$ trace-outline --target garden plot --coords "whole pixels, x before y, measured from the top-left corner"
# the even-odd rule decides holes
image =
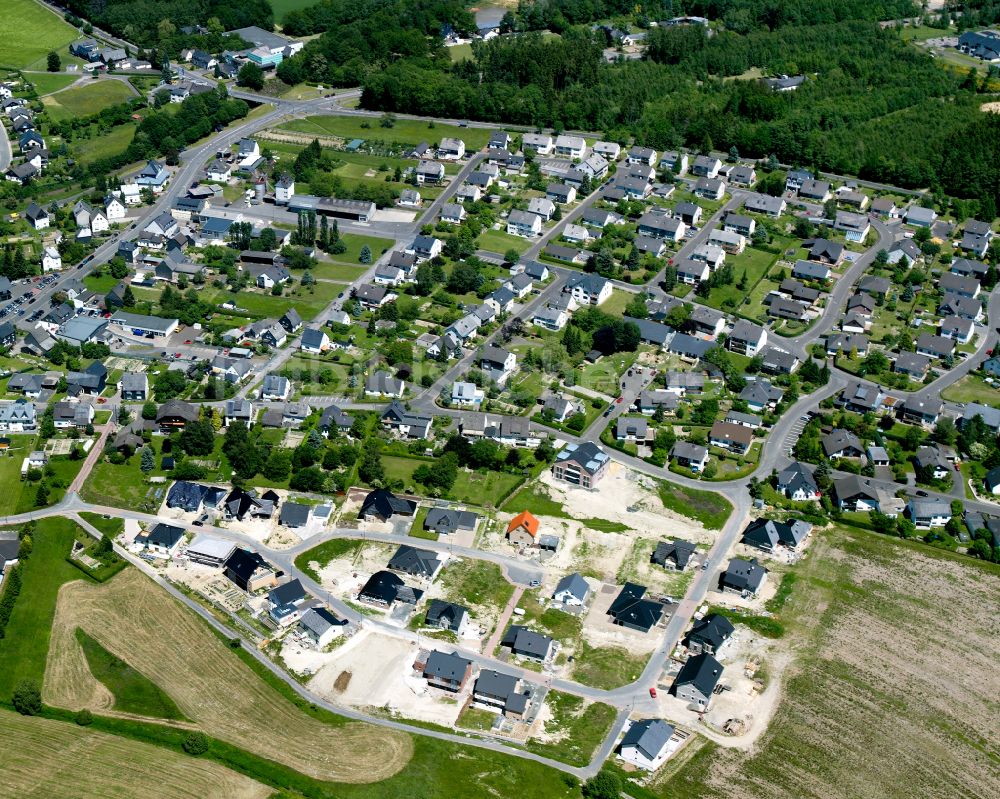
[[[583,635],[588,644],[595,647],[624,647],[631,653],[649,653],[655,649],[661,637],[662,625],[669,616],[665,611],[661,625],[653,628],[647,633],[629,629],[614,624],[607,612],[620,590],[620,585],[604,585],[595,595],[588,611],[583,618]]]
[[[464,703],[454,695],[429,687],[424,679],[412,669],[419,648],[415,643],[367,630],[363,630],[329,655],[329,659],[308,683],[309,688],[330,701],[359,709],[377,710],[395,716],[450,726],[454,724]]]
[[[219,569],[190,561],[174,559],[168,562],[164,570],[164,576],[176,583],[183,585],[214,603],[220,605],[230,612],[235,612],[242,608],[246,601],[246,595],[230,581],[223,577]]]

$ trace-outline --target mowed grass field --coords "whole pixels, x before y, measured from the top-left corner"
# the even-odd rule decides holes
[[[279,24],[283,22],[286,16],[289,12],[303,9],[315,5],[315,0],[270,0],[270,4],[274,13],[274,18]]]
[[[37,94],[41,96],[51,93],[64,88],[75,82],[80,78],[80,74],[54,73],[49,73],[30,73],[26,76],[33,86]]]
[[[795,653],[774,719],[751,753],[707,743],[684,750],[656,787],[655,795],[677,799],[720,799],[733,796],[733,785],[744,799],[854,798],[885,799],[984,797],[1000,795],[1000,741],[995,730],[1000,704],[996,619],[1000,611],[1000,567],[859,531],[837,530],[821,534],[804,560],[794,567],[798,577],[782,618]]]
[[[467,150],[478,150],[485,146],[489,139],[489,130],[485,128],[462,128],[456,125],[440,123],[430,123],[418,120],[397,119],[392,128],[381,128],[378,119],[334,116],[310,116],[303,119],[291,120],[280,128],[301,133],[350,139],[358,138],[411,145],[417,145],[424,141],[434,144],[444,137],[455,137],[464,140]],[[367,129],[361,124],[368,124]]]
[[[412,739],[407,735],[360,723],[329,725],[303,713],[267,684],[206,627],[201,620],[135,569],[127,570],[101,586],[75,582],[65,585],[59,594],[44,685],[46,703],[75,710],[94,701],[96,679],[90,673],[75,634],[78,627],[165,692],[185,716],[210,735],[318,779],[362,783],[381,781],[397,773],[412,756]]]
[[[0,0],[0,16],[5,24],[0,49],[0,66],[23,68],[32,67],[40,58],[43,62],[49,51],[55,50],[63,57],[67,57],[66,46],[78,37],[78,32],[58,16],[32,0]]]
[[[22,716],[0,709],[0,737],[3,741],[4,767],[0,772],[0,795],[8,797],[44,797],[48,799],[96,799],[106,797],[127,797],[134,799],[187,799],[194,797],[225,797],[229,799],[265,799],[273,794],[273,789],[210,761],[172,752],[159,747],[48,719]]]
[[[117,80],[102,80],[65,90],[43,98],[43,102],[49,115],[56,121],[91,115],[110,107],[126,101],[135,95],[125,83]]]

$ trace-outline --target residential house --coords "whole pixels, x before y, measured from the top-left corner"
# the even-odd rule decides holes
[[[945,527],[952,516],[950,502],[943,499],[911,499],[907,506],[907,511],[911,520],[918,529],[929,529]]]
[[[500,713],[509,718],[521,718],[527,710],[527,705],[530,694],[526,692],[519,692],[517,688],[519,681],[517,677],[487,669],[482,669],[473,687],[473,700],[476,705],[484,706],[488,709]]]
[[[745,426],[724,421],[716,421],[709,432],[709,444],[740,454],[746,454],[753,442],[753,431]]]
[[[316,648],[321,650],[327,647],[337,636],[341,634],[348,623],[346,619],[340,619],[333,614],[325,607],[313,607],[306,610],[299,620],[299,627]]]
[[[729,232],[736,233],[748,238],[752,237],[756,229],[756,223],[753,218],[744,215],[728,212],[723,221],[723,229]]]
[[[607,300],[612,295],[612,284],[604,278],[593,273],[581,273],[572,275],[568,280],[563,289],[563,294],[568,294],[578,306],[591,305],[599,305]]]
[[[396,516],[413,517],[416,512],[417,505],[415,501],[396,496],[391,492],[385,489],[375,489],[367,494],[358,513],[358,518],[364,520],[376,520],[384,522],[389,520]]]
[[[381,415],[381,423],[384,428],[392,431],[400,437],[414,439],[431,439],[431,428],[433,420],[431,416],[409,411],[398,399],[394,399],[386,408]]]
[[[798,189],[797,193],[800,198],[816,202],[823,203],[831,198],[831,187],[829,182],[815,179],[810,177],[802,181]]]
[[[856,512],[881,511],[882,498],[878,490],[869,479],[863,478],[856,475],[849,475],[834,481],[834,492],[837,498],[838,507],[842,510]]]
[[[719,586],[721,591],[732,591],[745,596],[757,594],[765,582],[767,577],[768,571],[755,560],[747,560],[739,558],[732,558],[729,563],[727,569],[720,575]]]
[[[554,601],[564,606],[583,607],[590,592],[590,586],[580,573],[576,572],[565,576],[558,582],[552,595]]]
[[[812,473],[806,465],[799,462],[793,462],[778,474],[776,489],[791,501],[810,501],[820,499],[820,492]]]
[[[657,770],[672,752],[668,745],[674,733],[674,727],[661,719],[645,719],[631,722],[619,746],[619,756],[626,762],[634,766],[650,772]]]
[[[822,445],[827,458],[861,458],[865,452],[859,439],[853,432],[836,428],[822,438]]]
[[[719,201],[724,197],[726,185],[722,180],[718,179],[702,177],[697,180],[694,187],[693,192],[696,196],[715,201]]]
[[[769,195],[758,193],[752,193],[745,199],[743,208],[747,211],[768,216],[774,218],[778,217],[785,212],[786,207],[786,203],[784,199],[780,197],[773,197]]]
[[[405,385],[403,381],[393,377],[387,372],[383,370],[378,370],[365,380],[365,392],[366,396],[383,396],[401,398],[405,389]]]
[[[468,634],[471,628],[471,618],[467,609],[460,605],[439,599],[433,599],[428,606],[424,620],[426,626],[452,631],[459,637],[463,637]]]
[[[520,657],[538,662],[547,662],[554,651],[554,642],[549,636],[543,635],[520,625],[511,625],[505,633],[501,640],[501,646],[509,648],[512,654]]]
[[[751,411],[760,412],[773,409],[783,396],[783,391],[765,378],[758,378],[754,380],[749,380],[739,396],[742,401],[746,402]]]
[[[268,608],[269,616],[281,627],[286,627],[300,619],[302,607],[309,597],[299,579],[295,578],[272,589],[268,594]]]
[[[424,531],[434,532],[440,535],[449,535],[457,533],[474,533],[480,517],[474,512],[449,508],[434,507],[429,509],[424,519],[423,526]]]
[[[676,461],[679,466],[690,469],[696,473],[701,473],[704,469],[708,459],[708,451],[705,447],[684,441],[679,441],[674,444],[671,453],[671,457]]]
[[[906,209],[903,219],[906,224],[918,227],[931,227],[937,219],[937,213],[932,209],[923,207],[916,205],[912,205]]]
[[[400,545],[387,564],[387,568],[392,571],[400,572],[429,581],[433,580],[444,564],[436,551],[421,549],[407,545]]]
[[[918,395],[909,395],[900,406],[898,413],[899,417],[905,421],[921,424],[932,425],[937,422],[942,406],[940,398],[932,396],[922,397]]]
[[[477,407],[482,403],[485,398],[485,392],[473,383],[460,381],[455,381],[452,386],[451,399],[451,404],[456,406]]]
[[[184,539],[185,533],[184,528],[162,523],[158,523],[152,528],[137,535],[135,539],[135,544],[144,551],[156,557],[167,558],[173,557],[176,553]]]
[[[735,631],[735,627],[729,619],[723,615],[712,613],[695,622],[685,637],[684,642],[690,653],[694,655],[705,653],[713,655],[717,654],[724,645],[731,637]]]
[[[869,218],[866,214],[861,214],[844,211],[837,211],[834,224],[834,229],[844,233],[846,240],[857,243],[861,243],[865,241],[871,229]]]
[[[760,518],[753,521],[744,529],[742,543],[769,552],[775,551],[780,547],[787,549],[794,550],[799,547],[812,530],[812,524],[798,520],[780,521]]]
[[[262,382],[260,392],[260,399],[267,401],[283,401],[287,400],[291,392],[291,384],[287,377],[271,373],[265,376]]]
[[[515,516],[508,524],[505,536],[509,542],[518,547],[533,546],[537,543],[540,521],[526,509]]]
[[[658,542],[650,558],[651,563],[677,571],[682,571],[686,569],[696,551],[696,547],[693,543],[680,539]]]
[[[733,254],[741,254],[744,250],[746,246],[746,238],[739,234],[717,228],[713,228],[710,232],[708,238],[708,243],[719,247],[728,253]]]
[[[726,345],[728,349],[752,358],[758,354],[767,343],[767,331],[762,327],[739,318],[735,323],[731,332],[727,338]]]
[[[587,489],[594,488],[607,472],[611,460],[601,449],[591,442],[585,442],[581,444],[570,443],[560,450],[552,467],[553,478]]]
[[[904,351],[898,354],[893,364],[893,371],[899,373],[904,374],[918,381],[923,380],[926,374],[932,359],[926,355]]]
[[[711,700],[723,671],[723,667],[711,654],[703,653],[689,658],[684,664],[678,673],[670,690],[677,698],[694,705],[701,709],[707,708]]]
[[[646,587],[630,582],[626,582],[616,598],[612,602],[607,612],[615,625],[640,632],[648,632],[659,623],[663,613],[663,605],[659,602],[644,598],[647,591]]]
[[[916,352],[933,358],[942,359],[950,358],[954,355],[956,344],[954,339],[928,333],[923,333],[917,339],[915,343]]]
[[[501,348],[493,346],[487,346],[482,351],[479,361],[480,369],[496,384],[503,385],[514,372],[516,368],[516,357],[513,353]]]
[[[526,237],[532,237],[540,235],[542,228],[542,218],[536,214],[515,209],[511,211],[507,219],[506,230],[508,234]]]

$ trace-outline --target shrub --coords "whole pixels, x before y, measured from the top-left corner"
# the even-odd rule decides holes
[[[40,689],[37,683],[28,679],[23,679],[15,686],[12,698],[12,703],[15,709],[23,715],[30,716],[38,715],[42,709]]]
[[[182,744],[184,751],[191,755],[196,756],[203,754],[208,751],[209,745],[209,741],[206,735],[201,732],[194,731],[187,735]]]
[[[90,726],[93,722],[93,715],[88,709],[82,709],[76,713],[74,719],[75,723],[80,726]]]

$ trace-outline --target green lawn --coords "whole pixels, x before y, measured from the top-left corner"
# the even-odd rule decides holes
[[[102,80],[69,89],[43,99],[46,110],[54,121],[58,121],[90,115],[112,106],[126,101],[135,95],[125,83],[115,80]]]
[[[114,696],[113,709],[127,713],[173,720],[183,720],[183,715],[170,697],[148,678],[104,648],[99,642],[78,628],[75,634],[86,658],[89,668],[95,679],[102,683]]]
[[[659,496],[665,507],[700,522],[708,529],[722,529],[732,511],[732,506],[727,499],[717,493],[684,487],[665,481],[661,481],[658,488]]]
[[[0,66],[23,68],[31,66],[39,59],[44,60],[49,51],[55,50],[62,56],[68,56],[66,48],[78,35],[76,30],[55,14],[32,0],[0,0],[0,7],[3,11],[6,32],[3,36],[3,44],[0,50]]]
[[[42,96],[61,89],[74,83],[81,76],[78,74],[56,73],[32,73],[26,76],[33,85],[37,94]]]
[[[577,370],[575,377],[578,385],[591,390],[600,392],[612,397],[617,397],[619,393],[619,380],[621,376],[635,362],[638,352],[620,352],[612,355],[603,357],[594,363],[582,363]]]
[[[613,316],[623,316],[626,305],[637,295],[619,289],[615,289],[607,300],[599,306],[601,311]]]
[[[17,513],[20,506],[22,494],[30,484],[21,480],[20,473],[23,458],[27,456],[35,439],[33,435],[14,435],[8,436],[11,440],[10,450],[0,457],[0,515],[4,516]]]
[[[974,402],[991,406],[1000,407],[1000,389],[987,383],[981,378],[975,375],[968,375],[941,392],[942,398],[953,402]]]
[[[318,266],[312,270],[313,275],[316,279],[337,281],[344,282],[353,282],[360,277],[367,268],[365,265],[351,265],[343,263],[336,263],[323,260],[319,262]],[[377,257],[377,255],[373,250],[373,256]]]
[[[582,766],[587,764],[614,720],[616,713],[612,706],[594,701],[584,709],[584,699],[557,691],[549,691],[545,700],[553,716],[545,724],[546,732],[563,732],[563,737],[555,743],[543,743],[532,739],[526,746],[531,751],[557,759],[568,764]]]
[[[623,647],[612,646],[608,647],[592,647],[582,640],[574,656],[573,679],[585,685],[604,690],[611,690],[633,682],[640,676],[647,660],[646,656],[633,654]]]
[[[460,469],[455,483],[447,496],[458,501],[481,506],[491,505],[499,497],[506,496],[522,478],[514,474],[503,472],[481,471],[471,471]],[[417,468],[432,461],[392,455],[382,455],[382,461],[387,480],[393,481],[400,480],[408,487],[415,486],[412,475]]]
[[[393,240],[381,237],[345,233],[340,236],[347,247],[346,252],[339,254],[330,254],[330,258],[338,263],[354,265],[360,264],[359,257],[362,249],[366,244],[370,248],[373,262],[379,258],[385,250],[390,249],[394,244]],[[354,278],[348,276],[349,280]]]
[[[115,126],[108,133],[89,139],[79,139],[71,142],[71,149],[82,164],[89,164],[104,158],[120,154],[128,148],[132,141],[136,127],[132,122],[124,125]]]
[[[501,509],[506,512],[518,513],[526,509],[537,515],[542,515],[560,518],[571,518],[562,504],[554,500],[550,497],[546,488],[536,482],[531,482],[512,495],[503,505]]]
[[[708,297],[703,299],[706,304],[717,309],[728,308],[737,309],[766,273],[777,260],[779,256],[773,253],[748,247],[741,255],[728,257],[726,263],[733,265],[734,275],[734,283],[712,289]],[[744,274],[746,279],[745,288],[741,289],[737,285]],[[780,243],[776,237],[776,245]]]
[[[489,139],[489,130],[485,128],[465,128],[443,123],[431,123],[415,120],[397,119],[392,128],[382,128],[377,120],[351,117],[329,116],[310,116],[303,119],[293,120],[281,126],[287,130],[316,135],[352,139],[359,138],[370,141],[379,141],[414,146],[424,141],[434,144],[444,137],[454,137],[462,139],[468,149],[477,150],[485,146]]]
[[[491,229],[485,231],[479,236],[477,244],[480,249],[504,255],[508,249],[513,249],[520,253],[525,253],[532,245],[532,241],[523,237],[510,235],[505,232]]]
[[[101,514],[84,511],[78,515],[83,519],[105,535],[113,538],[122,533],[124,529],[124,519],[116,517],[108,518]]]
[[[289,12],[311,7],[315,5],[315,0],[270,0],[270,4],[277,22],[282,23]]]
[[[22,588],[0,644],[0,701],[8,702],[13,688],[20,679],[31,679],[41,685],[44,673],[52,623],[59,589],[63,583],[81,578],[84,574],[66,560],[79,528],[71,520],[63,518],[46,518],[37,522],[32,535],[33,550],[21,566]]]
[[[505,579],[499,566],[489,562],[474,560],[463,560],[446,568],[441,575],[440,582],[444,588],[446,599],[460,603],[465,602],[484,607],[490,607],[498,610],[505,607],[513,593],[513,586]]]
[[[472,48],[471,43],[463,43],[448,47],[447,50],[453,62],[457,62],[465,60],[471,59],[472,55]]]
[[[335,559],[344,557],[349,555],[353,557],[357,556],[365,545],[364,541],[356,539],[334,539],[318,545],[297,556],[295,560],[296,567],[318,581],[320,576],[308,566],[311,561],[324,565]]]

